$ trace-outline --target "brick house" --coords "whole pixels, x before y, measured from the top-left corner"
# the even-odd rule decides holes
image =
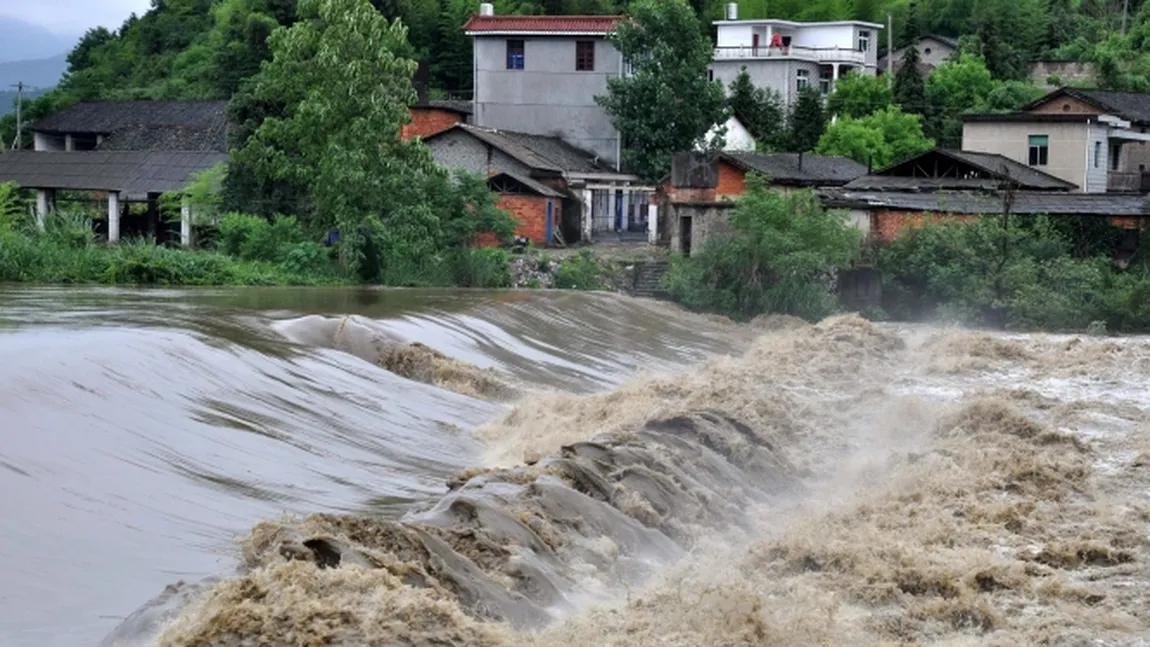
[[[437,163],[444,168],[478,174],[489,178],[490,186],[499,193],[498,205],[517,217],[517,234],[527,236],[538,244],[564,244],[588,240],[614,232],[623,240],[631,231],[636,241],[646,241],[648,228],[647,194],[637,183],[637,177],[616,172],[591,152],[577,148],[558,138],[485,128],[459,123],[424,140]]]
[[[975,152],[934,149],[857,179],[839,188],[821,189],[818,194],[825,207],[847,210],[871,240],[889,242],[922,223],[946,217],[965,221],[984,215],[1002,214],[1009,204],[1010,213],[1018,215],[1083,216],[1105,218],[1116,226],[1135,232],[1148,215],[1146,197],[1132,194],[1088,194],[1074,191],[1076,185],[1001,155]]]
[[[459,123],[468,123],[472,113],[471,101],[430,100],[411,106],[409,110],[411,118],[410,122],[401,127],[401,135],[406,141],[417,137],[424,139],[439,133]]]

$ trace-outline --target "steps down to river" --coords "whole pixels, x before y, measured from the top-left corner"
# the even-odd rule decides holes
[[[651,261],[637,264],[634,269],[634,280],[631,291],[632,296],[651,298],[667,298],[668,294],[660,287],[660,281],[669,268],[669,263],[665,261]]]

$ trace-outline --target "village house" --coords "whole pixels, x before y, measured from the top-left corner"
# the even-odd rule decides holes
[[[593,152],[601,162],[620,170],[622,143],[621,137],[605,110],[595,102],[595,97],[607,94],[607,81],[624,73],[623,58],[607,38],[622,16],[533,16],[515,15],[495,16],[492,3],[482,3],[479,14],[472,16],[462,29],[473,41],[474,63],[474,102],[472,123],[480,127],[560,138],[578,148]]]
[[[817,87],[824,95],[833,91],[835,82],[849,71],[874,76],[877,68],[878,35],[883,25],[863,21],[799,22],[772,19],[740,20],[738,16],[738,3],[732,2],[726,5],[726,19],[714,22],[717,38],[710,75],[728,87],[744,67],[754,86],[776,90],[787,105],[793,103],[800,89],[808,86]]]
[[[97,233],[114,243],[124,235],[146,236],[163,243],[172,235],[160,218],[159,199],[163,193],[183,190],[195,175],[227,160],[227,101],[105,101],[79,103],[31,124],[33,149],[0,154],[0,182],[12,182],[37,192],[36,214],[38,226],[43,228],[47,215],[55,209],[59,191],[96,203],[108,215],[96,223]],[[191,244],[193,215],[188,204],[182,208],[179,237],[183,244]]]
[[[1013,113],[969,115],[963,117],[963,150],[996,153],[1045,172],[1076,185],[1076,190],[1087,193],[1145,193],[1150,190],[1147,168],[1150,163],[1150,135],[1146,132],[1150,124],[1150,94],[1061,88]]]
[[[472,113],[472,103],[468,101],[442,100],[422,100],[409,108],[411,121],[401,127],[401,137],[407,141],[417,137],[425,139],[460,123],[468,123]]]
[[[609,239],[636,242],[649,242],[650,214],[648,209],[649,189],[639,184],[637,177],[616,171],[593,152],[578,148],[560,138],[487,128],[461,123],[423,140],[438,164],[448,169],[474,173],[489,178],[489,186],[500,194],[497,203],[517,219],[517,233],[540,245]]]
[[[852,181],[841,187],[821,189],[818,194],[825,207],[848,210],[852,220],[872,241],[890,242],[921,223],[944,217],[963,220],[1007,212],[1022,216],[1081,216],[1102,218],[1130,233],[1122,248],[1128,250],[1136,248],[1137,236],[1148,214],[1147,196],[1134,194],[1092,194],[1076,192],[1077,185],[999,154],[933,149]]]
[[[660,186],[659,195],[652,201],[659,206],[659,241],[669,246],[672,251],[688,254],[710,237],[726,229],[726,221],[735,199],[747,190],[746,178],[751,173],[763,176],[772,188],[785,193],[820,187],[839,187],[867,173],[867,167],[845,157],[784,153],[757,153],[721,151],[716,153],[683,153],[675,156],[671,176]]]
[[[908,49],[912,47],[916,49],[920,60],[918,69],[921,75],[926,78],[937,67],[950,58],[958,51],[958,42],[954,39],[931,34],[922,36],[916,39],[911,43],[896,49],[878,59],[877,64],[877,71],[880,75],[888,73],[896,74],[901,68],[903,59]]]

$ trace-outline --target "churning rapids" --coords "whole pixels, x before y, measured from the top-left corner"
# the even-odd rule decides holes
[[[0,646],[227,647],[231,646],[510,647],[845,645],[1148,645],[1150,634],[1150,339],[1004,334],[870,323],[849,314],[813,325],[770,317],[742,327],[663,304],[595,294],[352,290],[83,290],[0,288]]]

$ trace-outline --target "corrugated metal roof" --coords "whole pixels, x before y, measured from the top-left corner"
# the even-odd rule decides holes
[[[183,189],[189,182],[193,173],[207,169],[228,159],[223,153],[192,151],[100,151],[54,152],[16,151],[0,154],[0,182],[13,182],[27,188],[104,191],[118,191],[133,194],[158,193]]]
[[[1002,195],[984,192],[949,192],[945,191],[929,193],[859,191],[848,189],[825,189],[818,193],[828,207],[837,207],[868,209],[886,209],[942,213],[975,214],[1001,214],[1004,206]],[[1127,195],[1036,192],[1020,191],[1015,193],[1011,212],[1020,215],[1051,215],[1150,216],[1150,207],[1145,196]]]
[[[619,22],[623,20],[623,16],[558,16],[512,15],[493,16],[473,15],[463,27],[466,33],[482,33],[486,32],[497,33],[583,33],[606,34],[612,31]]]
[[[765,154],[741,152],[722,152],[721,158],[744,170],[760,173],[770,177],[773,183],[809,186],[826,186],[843,185],[867,173],[867,167],[849,158],[838,156],[824,156],[812,154],[802,154],[800,163],[800,154],[780,153]]]

